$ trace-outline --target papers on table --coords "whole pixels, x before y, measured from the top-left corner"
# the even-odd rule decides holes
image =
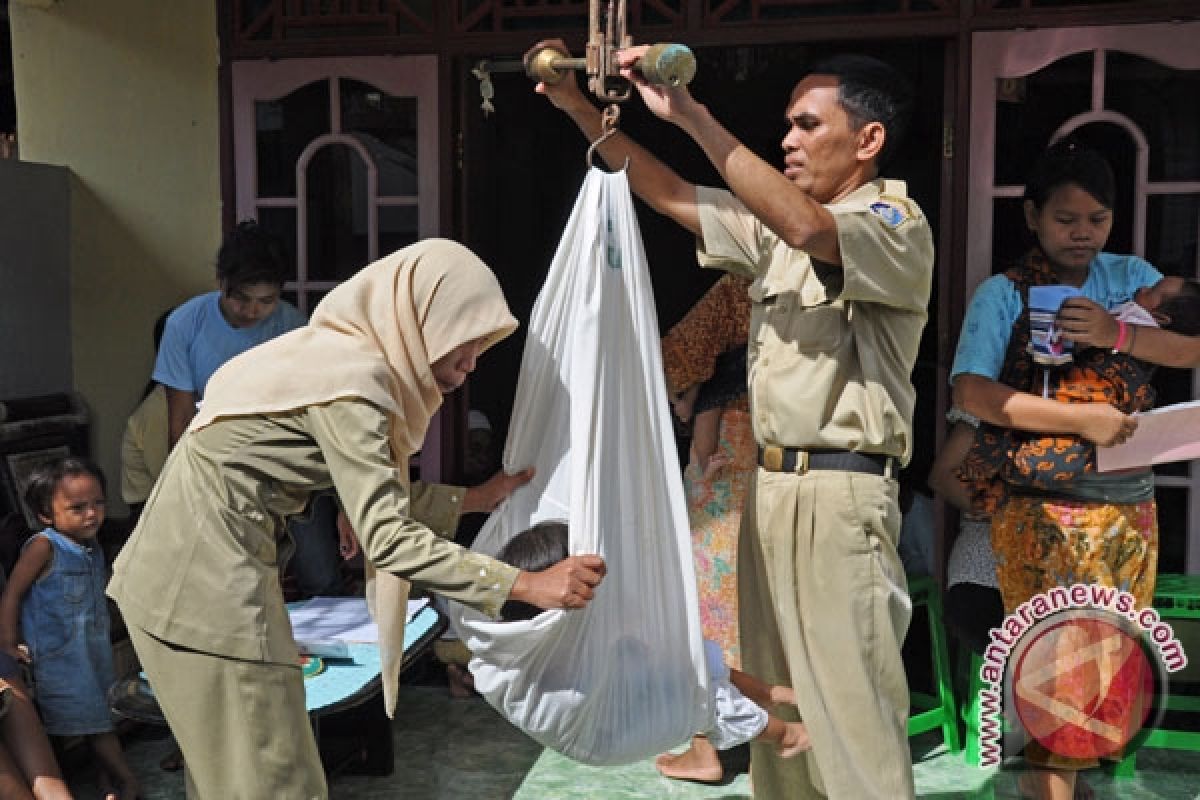
[[[317,597],[290,608],[289,612],[295,640],[302,653],[332,658],[349,657],[347,642],[378,643],[379,639],[378,629],[368,612],[365,597]],[[409,620],[429,603],[427,597],[408,601]]]
[[[1137,415],[1138,425],[1134,434],[1123,445],[1097,448],[1097,471],[1104,472],[1200,458],[1200,400],[1163,407]]]

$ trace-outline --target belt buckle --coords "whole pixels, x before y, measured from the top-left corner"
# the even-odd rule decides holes
[[[777,446],[768,446],[763,448],[762,459],[762,467],[768,471],[777,472],[783,471],[783,449]]]
[[[793,471],[799,475],[804,475],[809,471],[810,465],[810,453],[806,450],[796,450],[796,463]]]

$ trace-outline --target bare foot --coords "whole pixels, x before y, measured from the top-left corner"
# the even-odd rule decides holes
[[[447,664],[447,671],[448,685],[450,696],[457,698],[468,698],[474,696],[474,682],[472,674],[467,669],[455,664]]]
[[[716,783],[723,779],[723,770],[715,749],[704,737],[695,737],[689,749],[679,754],[663,753],[655,759],[656,769],[663,775],[668,778],[706,783]]]
[[[784,734],[777,746],[777,752],[781,758],[791,758],[810,750],[812,746],[806,727],[802,722],[786,722],[784,726]]]

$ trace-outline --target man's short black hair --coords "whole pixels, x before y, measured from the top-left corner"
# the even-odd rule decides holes
[[[291,274],[288,257],[283,243],[277,236],[261,227],[256,221],[247,219],[241,222],[224,239],[217,256],[217,277],[226,291],[262,283],[282,286]]]
[[[860,54],[840,54],[819,61],[808,73],[812,75],[827,75],[837,78],[839,86],[839,100],[856,131],[869,122],[880,122],[886,131],[883,148],[876,159],[876,167],[880,171],[885,168],[903,140],[912,116],[915,102],[912,84],[892,66],[876,58]]]

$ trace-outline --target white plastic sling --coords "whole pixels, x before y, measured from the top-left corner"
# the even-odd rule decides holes
[[[495,708],[537,741],[579,761],[596,765],[629,763],[659,753],[710,727],[711,714],[686,509],[662,373],[659,332],[643,247],[626,176],[592,169],[588,174],[532,314],[503,461],[509,471],[533,464],[537,471],[533,482],[510,497],[488,520],[474,547],[493,554],[515,534],[547,518],[569,521],[571,553],[599,553],[607,560],[608,574],[586,611],[547,611],[531,621],[496,623],[461,605],[451,604],[455,628],[475,656],[469,665],[477,688]]]

